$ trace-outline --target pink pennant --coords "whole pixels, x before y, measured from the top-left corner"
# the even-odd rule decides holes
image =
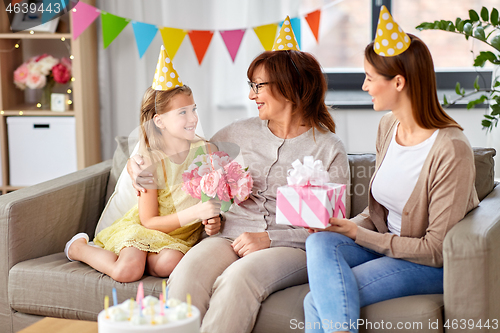
[[[235,61],[235,58],[240,46],[243,37],[245,33],[245,32],[244,28],[240,30],[232,30],[220,31],[221,36],[228,50],[233,62]]]
[[[77,5],[72,9],[72,24],[73,38],[76,40],[79,36],[84,31],[89,27],[100,14],[100,10],[92,6],[87,4],[80,0]]]

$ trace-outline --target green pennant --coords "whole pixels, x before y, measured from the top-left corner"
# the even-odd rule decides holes
[[[125,18],[121,17],[105,12],[101,12],[102,31],[104,47],[106,49],[129,23],[130,19]]]

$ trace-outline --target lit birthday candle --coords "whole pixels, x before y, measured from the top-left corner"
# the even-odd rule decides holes
[[[168,291],[169,287],[167,285],[164,299],[165,304],[165,308],[168,308],[168,303],[167,305],[168,297]]]
[[[109,298],[106,294],[104,301],[105,314],[106,318],[107,319],[111,318],[109,316],[109,309],[108,311],[109,305]]]
[[[151,312],[151,325],[155,325],[156,323],[154,319],[155,317],[155,312],[154,305],[151,304],[150,306]]]
[[[142,311],[143,307],[143,303],[144,293],[143,284],[141,281],[138,287],[137,293],[137,297],[136,298],[139,306]]]
[[[118,305],[117,296],[116,288],[113,288],[112,290],[113,304],[114,306]]]
[[[188,293],[186,297],[187,298],[187,302],[188,308],[187,307],[188,312],[187,316],[190,317],[192,316],[191,301],[191,295]]]

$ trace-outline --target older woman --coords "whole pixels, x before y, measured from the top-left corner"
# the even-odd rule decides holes
[[[287,184],[286,177],[293,161],[309,155],[323,162],[332,182],[347,184],[349,180],[348,160],[343,144],[335,133],[335,124],[324,101],[326,83],[319,64],[312,55],[299,51],[287,50],[264,52],[254,59],[247,72],[250,88],[249,98],[255,102],[260,116],[238,121],[220,130],[211,140],[223,151],[226,143],[239,145],[245,164],[249,169],[255,183],[250,198],[239,205],[234,205],[224,216],[225,224],[218,237],[206,238],[189,251],[171,275],[169,281],[169,296],[184,299],[188,292],[192,295],[193,302],[200,310],[203,316],[201,332],[251,332],[262,302],[275,291],[307,282],[305,241],[309,234],[304,228],[276,224],[276,203],[277,187]]]
[[[411,295],[443,293],[443,241],[447,232],[478,204],[474,183],[475,173],[473,152],[460,126],[442,109],[437,98],[435,76],[432,58],[428,48],[418,37],[408,34],[398,45],[408,42],[407,50],[389,57],[395,50],[382,51],[376,40],[365,48],[365,78],[363,89],[370,94],[376,111],[391,110],[380,122],[376,146],[376,170],[370,184],[369,205],[364,212],[351,219],[330,219],[331,227],[310,236],[307,241],[307,257],[310,291],[304,302],[307,332],[358,332],[357,326],[361,307],[389,299]],[[389,26],[387,13],[382,13],[379,25]],[[394,32],[399,28],[390,22]]]

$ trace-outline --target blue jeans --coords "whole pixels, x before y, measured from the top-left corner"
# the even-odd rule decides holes
[[[306,243],[307,264],[309,283],[311,291],[304,300],[305,320],[306,332],[335,332],[340,331],[359,332],[356,323],[360,316],[360,308],[375,303],[390,299],[411,295],[443,293],[443,269],[417,264],[404,260],[391,258],[356,244],[352,239],[334,232],[319,232],[308,236]]]

